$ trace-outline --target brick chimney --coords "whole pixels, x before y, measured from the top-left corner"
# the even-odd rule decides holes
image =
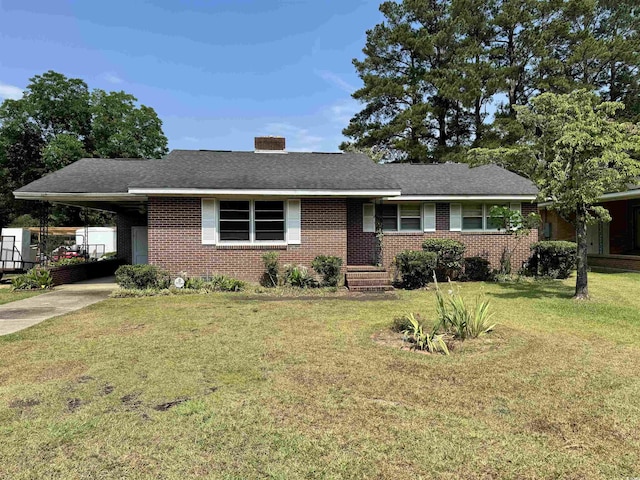
[[[269,136],[265,136],[263,137],[255,137],[254,141],[255,151],[258,153],[286,153],[285,142],[285,137]]]

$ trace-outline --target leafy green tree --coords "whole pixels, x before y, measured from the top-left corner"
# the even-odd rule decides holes
[[[162,123],[153,109],[143,105],[138,106],[136,98],[123,92],[90,91],[86,83],[81,79],[69,78],[57,72],[50,71],[31,78],[22,98],[15,100],[5,100],[0,106],[0,172],[5,180],[0,187],[0,227],[8,224],[18,215],[30,213],[35,204],[17,201],[13,198],[12,191],[46,174],[59,169],[83,157],[112,157],[159,158],[167,152],[167,140],[162,131]],[[52,220],[59,224],[79,224],[82,220],[78,209],[56,206],[52,213]],[[93,222],[105,222],[104,215],[93,215]]]
[[[622,190],[640,174],[640,163],[637,156],[640,152],[640,129],[637,125],[615,121],[614,116],[625,106],[619,102],[602,102],[596,93],[581,90],[566,94],[543,93],[530,101],[530,106],[516,106],[518,120],[522,125],[526,135],[518,145],[510,149],[480,149],[473,151],[476,159],[485,162],[495,160],[505,154],[515,163],[521,161],[538,187],[540,200],[552,202],[550,208],[554,209],[564,218],[573,222],[576,228],[577,251],[577,273],[575,298],[580,299],[588,298],[587,259],[587,224],[611,220],[609,213],[599,202],[604,193]]]

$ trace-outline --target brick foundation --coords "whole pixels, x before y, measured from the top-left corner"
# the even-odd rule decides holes
[[[291,264],[299,264],[310,267],[312,260],[318,255],[331,255],[341,257],[346,264],[347,254],[347,216],[346,199],[302,199],[301,204],[302,237],[301,244],[278,247],[246,246],[202,245],[201,238],[201,199],[195,198],[151,197],[149,201],[148,211],[149,241],[149,263],[154,264],[166,269],[174,275],[183,271],[190,275],[204,276],[214,274],[225,274],[243,280],[256,282],[260,280],[264,272],[262,255],[269,250],[277,250],[280,255],[280,265]]]

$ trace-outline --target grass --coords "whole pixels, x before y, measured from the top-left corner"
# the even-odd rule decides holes
[[[48,290],[40,291],[42,290],[28,291],[12,291],[10,285],[4,285],[0,284],[0,305],[11,302],[23,299],[32,297],[46,292]]]
[[[7,478],[240,478],[619,478],[640,476],[640,295],[639,274],[591,274],[592,302],[572,302],[572,281],[531,284],[462,284],[462,293],[470,298],[483,291],[495,309],[498,328],[484,340],[471,341],[450,356],[423,355],[377,345],[370,336],[389,326],[393,317],[408,311],[435,314],[434,292],[399,292],[399,298],[363,302],[341,297],[291,299],[228,294],[109,300],[0,340],[0,476]]]

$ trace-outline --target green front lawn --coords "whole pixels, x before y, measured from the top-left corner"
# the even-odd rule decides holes
[[[11,302],[31,297],[46,292],[46,290],[40,291],[41,290],[31,291],[12,291],[10,285],[0,285],[0,305]]]
[[[29,330],[0,339],[0,476],[8,478],[240,478],[620,478],[640,475],[640,274],[590,275],[593,302],[572,302],[573,281],[528,285],[462,284],[462,292],[469,298],[482,291],[491,299],[499,326],[487,339],[470,343],[449,357],[408,352],[373,343],[371,336],[388,326],[394,316],[410,311],[434,312],[434,292],[399,292],[399,299],[360,301],[343,298],[285,299],[224,294],[108,300],[68,316],[50,320]]]

